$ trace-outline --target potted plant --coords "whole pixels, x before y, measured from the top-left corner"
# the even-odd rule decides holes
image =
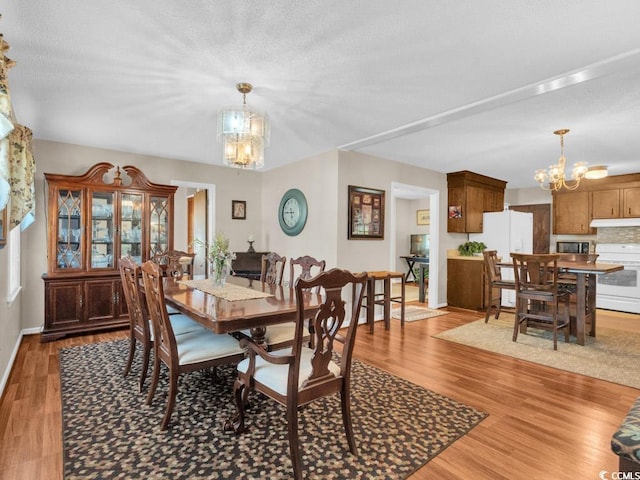
[[[458,250],[461,256],[470,256],[479,255],[488,247],[482,242],[471,241],[467,241],[459,246]]]

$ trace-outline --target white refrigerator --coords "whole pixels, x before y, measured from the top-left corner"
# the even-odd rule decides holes
[[[483,242],[489,250],[496,250],[502,262],[511,262],[510,252],[525,253],[533,253],[533,214],[529,213],[510,210],[499,212],[483,213],[483,233],[469,234],[469,240]],[[504,289],[502,295],[502,305],[515,307],[515,291]],[[513,268],[502,268],[502,279],[514,280]]]

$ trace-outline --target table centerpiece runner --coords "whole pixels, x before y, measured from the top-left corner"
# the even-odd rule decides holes
[[[197,280],[180,280],[178,283],[197,289],[228,301],[236,301],[272,297],[275,295],[264,292],[241,286],[227,283],[222,287],[216,286],[212,279],[199,279]]]

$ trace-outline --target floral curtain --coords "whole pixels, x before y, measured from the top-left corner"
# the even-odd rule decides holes
[[[34,184],[35,168],[35,163],[32,152],[32,133],[30,129],[17,123],[11,106],[8,77],[8,71],[16,63],[6,56],[9,46],[0,33],[0,210],[5,209],[10,200],[10,211],[8,225],[9,229],[19,225],[23,231],[34,221],[35,209],[35,188]]]
[[[8,70],[13,66],[14,62],[4,54],[9,49],[9,45],[0,34],[0,136],[0,211],[6,207],[9,197],[9,141],[8,136],[13,129],[13,124],[10,119],[11,115],[11,106],[9,96],[9,89],[7,75]]]

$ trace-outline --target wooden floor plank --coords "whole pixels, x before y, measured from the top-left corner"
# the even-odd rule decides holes
[[[411,480],[435,479],[557,479],[597,478],[600,470],[616,471],[618,458],[610,451],[610,438],[636,397],[640,395],[640,390],[542,366],[433,338],[435,334],[480,318],[480,313],[451,308],[448,315],[407,323],[403,331],[395,319],[387,331],[379,321],[372,336],[366,326],[359,326],[354,357],[429,389],[489,413],[489,417],[478,426],[412,475]],[[58,349],[74,345],[126,338],[124,330],[80,337],[73,337],[42,344],[37,335],[24,337],[0,404],[0,479],[62,480],[62,431]],[[638,331],[640,323],[632,324],[615,315],[613,321],[632,331]]]

